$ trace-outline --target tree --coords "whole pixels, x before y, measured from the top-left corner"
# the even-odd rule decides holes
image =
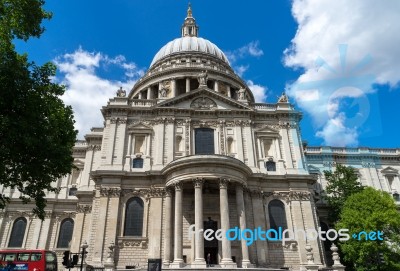
[[[364,188],[358,181],[358,177],[353,168],[351,167],[347,167],[343,165],[337,164],[334,172],[330,171],[324,171],[325,178],[328,183],[326,189],[326,194],[324,197],[327,203],[329,210],[329,218],[330,222],[334,224],[338,219],[342,208],[344,203],[348,197],[355,193],[362,191]]]
[[[339,221],[336,225],[336,229],[349,229],[350,236],[350,240],[341,242],[340,247],[344,255],[345,262],[353,264],[349,269],[359,271],[373,271],[377,270],[386,271],[396,271],[400,270],[400,252],[399,248],[400,224],[400,214],[397,210],[396,205],[393,199],[388,193],[368,187],[361,192],[351,195],[344,204]],[[372,239],[364,234],[359,234],[363,231],[367,233],[374,232],[379,233],[379,231],[383,233],[383,240],[379,240],[378,234]]]
[[[38,0],[0,0],[0,146],[0,184],[4,187],[20,190],[22,202],[26,203],[33,199],[36,205],[32,211],[40,218],[44,219],[44,209],[46,205],[46,191],[59,191],[52,184],[57,179],[69,173],[73,167],[72,149],[78,133],[74,130],[74,124],[72,108],[64,105],[60,97],[65,91],[65,87],[54,83],[51,79],[56,74],[56,66],[49,62],[40,67],[33,62],[29,62],[27,55],[21,55],[16,52],[13,40],[18,39],[27,40],[31,37],[40,37],[44,30],[41,25],[42,19],[50,19],[51,14],[43,10],[44,1]],[[4,208],[10,200],[6,195],[0,193],[0,208]]]

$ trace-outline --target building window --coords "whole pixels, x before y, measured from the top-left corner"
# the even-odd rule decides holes
[[[143,168],[143,164],[144,162],[142,158],[136,158],[134,159],[133,159],[132,163],[132,167],[135,168]]]
[[[66,219],[64,219],[61,223],[59,235],[57,244],[57,248],[68,248],[69,246],[69,244],[72,239],[73,230],[74,226],[74,222],[72,219],[68,218]]]
[[[287,222],[286,218],[285,207],[283,203],[279,200],[273,200],[269,202],[268,208],[270,224],[270,229],[274,229],[278,232],[280,227],[283,230],[287,229]]]
[[[77,190],[77,188],[76,187],[72,187],[70,188],[69,189],[69,196],[76,196]]]
[[[214,130],[209,128],[197,128],[199,129],[195,129],[195,154],[214,154]]]
[[[144,204],[142,200],[140,198],[134,197],[129,200],[126,205],[125,222],[124,232],[124,236],[142,236],[143,222]]]
[[[267,171],[276,171],[276,164],[275,162],[271,160],[272,161],[267,161],[265,164],[265,169],[266,167]]]
[[[28,221],[24,218],[22,217],[15,220],[13,226],[9,242],[9,247],[22,247],[23,243],[23,239],[24,239],[27,222]]]

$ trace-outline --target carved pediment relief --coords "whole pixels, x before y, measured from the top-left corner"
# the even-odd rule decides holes
[[[217,106],[216,102],[209,98],[202,96],[204,97],[200,97],[193,100],[190,105],[190,108],[203,109],[216,109],[217,107]]]
[[[165,107],[188,108],[199,109],[203,110],[218,109],[226,109],[233,110],[237,109],[242,110],[244,109],[253,110],[252,108],[231,98],[227,97],[220,93],[214,91],[207,88],[201,88],[203,89],[194,90],[190,92],[183,94],[171,99],[162,102],[156,105],[156,107]]]

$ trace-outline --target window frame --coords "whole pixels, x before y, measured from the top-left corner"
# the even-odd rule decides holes
[[[66,218],[62,220],[60,224],[58,235],[56,248],[58,249],[63,248],[69,248],[72,240],[74,229],[75,224],[73,219],[71,218]],[[61,234],[65,235],[64,234],[66,233],[63,233],[62,232],[64,224],[68,222],[72,222],[72,230],[70,234],[71,236],[67,246],[60,246],[63,245],[59,243],[61,242],[60,240]]]
[[[27,228],[28,220],[24,217],[19,217],[14,220],[10,235],[8,242],[8,247],[11,248],[22,248],[24,245],[25,237]],[[23,220],[24,224],[23,234],[21,233],[18,234],[18,233],[13,236],[13,234],[15,230],[15,228],[18,222],[19,222]],[[15,243],[13,239],[14,238],[21,238],[20,242],[21,244],[17,246],[11,244],[12,242]],[[17,239],[18,241],[20,240],[18,239]]]
[[[142,198],[135,196],[133,196],[128,199],[125,204],[124,213],[123,227],[122,236],[125,237],[143,237],[144,231],[145,233],[145,228],[144,224],[145,220],[145,210],[146,208],[145,203]],[[136,235],[135,232],[132,233],[134,234],[128,233],[127,232],[128,228],[127,227],[127,223],[128,223],[127,219],[128,219],[129,204],[135,200],[139,200],[140,201],[142,205],[141,223],[140,235]],[[132,230],[133,232],[135,230],[133,228]]]

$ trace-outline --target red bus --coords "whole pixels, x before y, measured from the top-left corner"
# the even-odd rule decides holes
[[[50,251],[42,250],[0,250],[0,270],[13,270],[36,271],[57,271],[57,257],[55,253]]]

